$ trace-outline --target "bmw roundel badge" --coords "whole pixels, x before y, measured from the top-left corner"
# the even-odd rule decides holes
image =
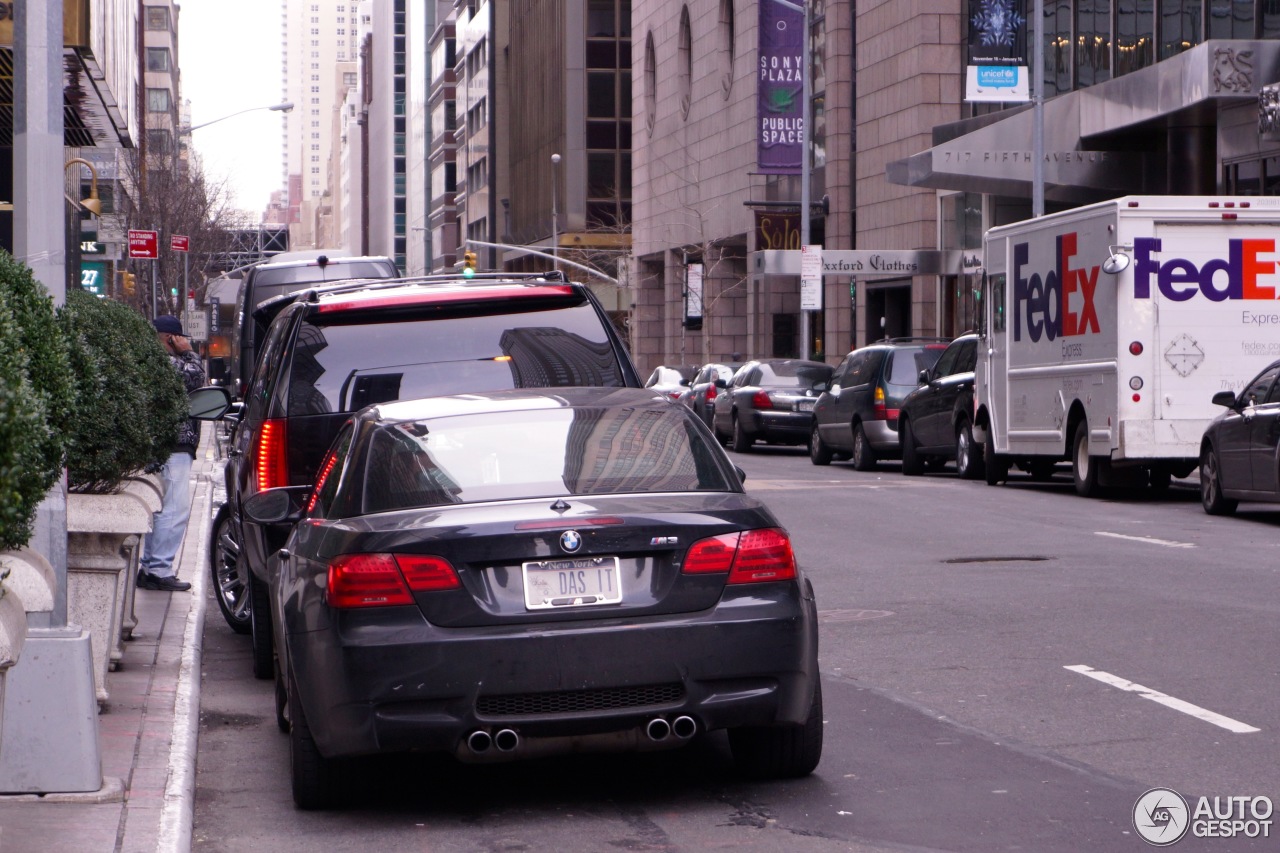
[[[575,530],[567,530],[560,535],[560,547],[567,553],[572,553],[576,552],[581,548],[583,540],[581,535]]]

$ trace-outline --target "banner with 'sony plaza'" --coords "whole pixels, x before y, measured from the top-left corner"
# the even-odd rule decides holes
[[[792,9],[772,0],[762,0],[759,4],[759,62],[757,88],[757,163],[759,172],[766,174],[800,174],[802,167],[804,134],[803,121],[803,88],[804,16],[802,11]]]

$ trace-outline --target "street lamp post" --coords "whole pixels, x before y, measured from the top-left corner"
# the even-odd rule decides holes
[[[267,110],[287,113],[293,109],[294,104],[290,102],[286,102],[280,104],[247,108],[200,124],[184,128],[179,128],[179,136],[188,135],[194,131],[239,115],[250,112],[262,110]]]
[[[552,241],[551,250],[553,257],[553,269],[558,269],[558,220],[557,197],[557,167],[562,159],[559,153],[551,154],[552,171],[551,191],[552,205]]]

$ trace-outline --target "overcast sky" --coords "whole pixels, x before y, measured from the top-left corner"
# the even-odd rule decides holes
[[[281,70],[280,0],[183,0],[179,17],[179,60],[183,97],[190,101],[192,126],[229,116],[241,110],[278,104],[284,101]],[[262,109],[240,115],[192,132],[192,145],[200,153],[207,178],[213,183],[226,182],[233,196],[233,206],[250,211],[256,218],[264,210],[272,192],[282,188],[282,114]]]

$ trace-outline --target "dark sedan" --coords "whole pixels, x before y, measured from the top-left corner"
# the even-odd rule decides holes
[[[713,431],[719,439],[728,440],[734,452],[747,452],[757,439],[776,444],[795,445],[807,443],[812,429],[814,406],[819,395],[826,389],[832,373],[832,366],[819,362],[796,359],[774,359],[747,362],[739,369],[729,384],[715,399],[713,413]]]
[[[978,339],[977,334],[967,334],[956,339],[943,352],[934,366],[920,371],[920,386],[906,396],[901,405],[898,421],[899,440],[902,456],[902,472],[907,475],[920,475],[929,463],[939,464],[955,459],[958,472],[965,479],[981,478],[984,471],[981,447],[975,446],[972,428],[974,411],[973,391]]]
[[[1270,365],[1247,384],[1238,395],[1228,391],[1217,392],[1212,399],[1213,403],[1227,408],[1209,424],[1202,441],[1200,473],[1202,503],[1206,512],[1213,515],[1233,513],[1241,501],[1280,502],[1280,380],[1280,360]]]
[[[564,751],[665,749],[684,745],[701,732],[726,728],[735,764],[751,777],[794,777],[810,773],[821,757],[823,721],[817,658],[817,619],[812,587],[796,564],[790,539],[768,508],[743,490],[740,474],[688,409],[642,390],[557,388],[553,391],[520,390],[383,404],[363,410],[345,426],[324,459],[315,489],[292,487],[263,491],[244,505],[258,521],[298,520],[274,572],[273,611],[291,741],[293,794],[302,809],[338,803],[340,758],[416,750],[453,754],[461,761],[511,760]]]
[[[681,398],[688,405],[710,429],[713,424],[714,403],[721,390],[726,387],[741,366],[742,362],[714,362],[703,365],[690,384],[689,393]]]

